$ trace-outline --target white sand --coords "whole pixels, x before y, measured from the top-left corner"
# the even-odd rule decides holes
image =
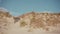
[[[31,32],[28,32],[28,29],[30,28],[23,28],[25,27],[21,28],[18,21],[17,23],[13,24],[15,23],[11,23],[10,27],[8,31],[8,34],[60,34],[60,29],[59,28],[55,30],[57,31],[53,31],[47,32],[49,31],[43,31],[38,29]],[[60,27],[59,25],[58,27]]]

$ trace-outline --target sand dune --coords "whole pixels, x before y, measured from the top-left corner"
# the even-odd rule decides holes
[[[20,16],[14,17],[16,16],[12,16],[9,12],[0,11],[0,34],[60,34],[60,28],[59,30],[60,26],[60,13],[40,13],[32,12],[24,14]]]

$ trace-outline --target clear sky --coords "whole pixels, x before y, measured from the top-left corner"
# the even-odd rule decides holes
[[[24,14],[24,13],[33,11],[33,10],[37,12],[42,12],[46,11],[55,12],[60,12],[60,0],[0,0],[0,7],[6,8],[7,10],[11,12],[11,14],[15,16],[18,15]]]

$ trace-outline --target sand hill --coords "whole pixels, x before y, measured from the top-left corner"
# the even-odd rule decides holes
[[[11,15],[9,12],[4,11],[0,10],[0,34],[24,34],[26,32],[27,34],[28,32],[37,31],[38,32],[39,31],[40,32],[41,31],[43,33],[43,32],[52,32],[52,33],[57,33],[57,32],[60,32],[60,29],[59,28],[60,28],[60,13],[37,13],[37,12],[30,12],[30,13],[27,13],[16,17]],[[38,30],[38,31],[37,30]],[[23,32],[24,32],[24,33]],[[32,33],[31,33],[32,34]],[[36,33],[35,34],[36,34]]]

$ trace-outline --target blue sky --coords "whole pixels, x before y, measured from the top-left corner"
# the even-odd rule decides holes
[[[55,12],[60,12],[60,0],[0,0],[0,7],[6,8],[9,12],[11,12],[12,15],[17,16],[15,15],[20,15],[28,12],[32,12],[33,10],[37,12],[42,12],[46,11]]]

